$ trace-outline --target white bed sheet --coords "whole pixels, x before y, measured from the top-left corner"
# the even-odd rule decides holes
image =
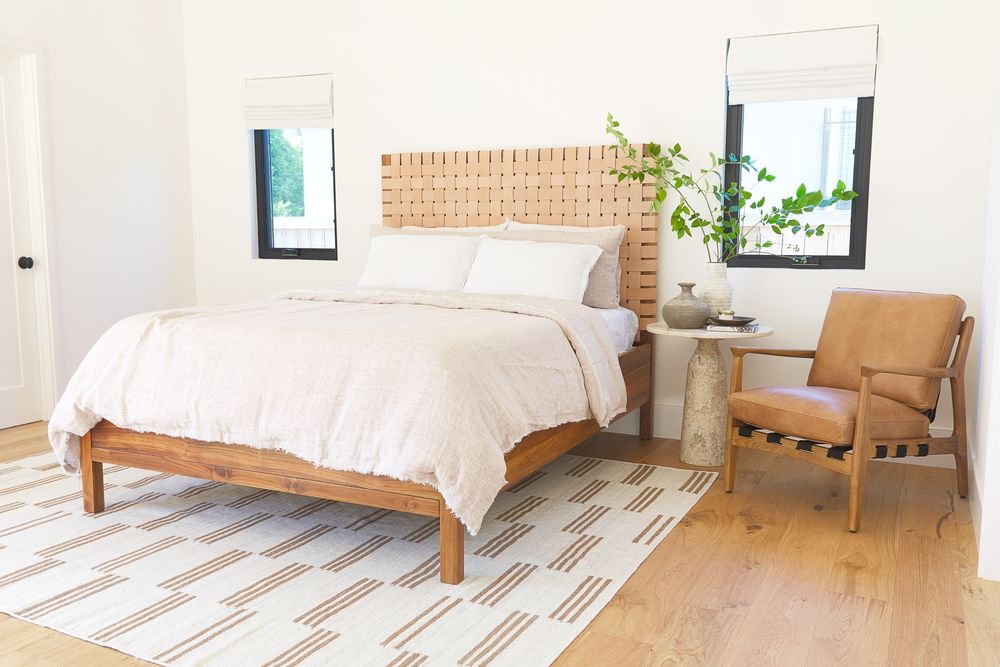
[[[620,355],[632,347],[638,328],[638,316],[632,311],[622,306],[615,309],[592,309],[600,314],[607,325],[613,341],[616,353]]]

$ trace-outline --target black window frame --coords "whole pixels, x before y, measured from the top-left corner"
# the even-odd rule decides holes
[[[276,248],[273,244],[273,220],[271,200],[269,141],[269,130],[253,130],[257,221],[258,258],[269,259],[338,260],[337,210],[334,132],[331,128],[331,177],[334,189],[334,248]]]
[[[763,255],[754,254],[736,256],[728,261],[728,267],[739,267],[809,269],[865,269],[866,247],[874,97],[858,97],[854,157],[854,182],[851,189],[859,194],[851,203],[851,218],[849,254],[845,256],[807,256],[797,261],[789,256]],[[726,134],[726,155],[742,156],[743,124],[743,105],[729,105],[727,111]],[[738,165],[727,165],[725,175],[727,184],[740,181],[742,171]]]

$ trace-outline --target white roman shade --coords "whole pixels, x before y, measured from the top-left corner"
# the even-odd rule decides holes
[[[727,60],[728,103],[732,105],[748,103],[847,97],[874,96],[878,25],[856,27],[736,38],[730,39]]]
[[[327,74],[247,79],[245,83],[242,101],[242,106],[248,129],[296,128],[333,128],[332,75]]]

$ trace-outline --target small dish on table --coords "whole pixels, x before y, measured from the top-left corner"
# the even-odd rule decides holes
[[[709,317],[709,321],[713,324],[720,326],[725,326],[740,327],[749,325],[757,319],[756,317],[746,316],[739,316],[733,315],[733,316],[726,318],[719,316],[713,317]]]

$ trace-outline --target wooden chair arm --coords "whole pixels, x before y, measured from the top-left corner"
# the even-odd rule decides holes
[[[884,367],[862,366],[861,371],[862,377],[869,378],[879,374],[888,374],[918,377],[934,378],[941,379],[954,377],[957,375],[958,369],[951,367]]]
[[[798,358],[815,358],[815,350],[797,349],[780,349],[733,346],[730,350],[734,357],[741,357],[747,354],[758,354],[770,356],[774,356]]]
[[[743,367],[744,356],[748,354],[757,354],[769,356],[800,358],[814,358],[816,350],[743,347],[738,346],[729,348],[734,356],[730,387],[730,394],[742,391]]]

